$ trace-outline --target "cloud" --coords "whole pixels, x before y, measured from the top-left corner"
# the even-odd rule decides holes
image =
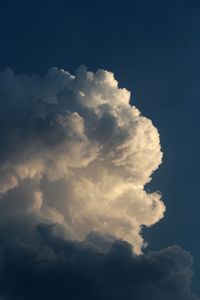
[[[9,69],[0,72],[0,94],[1,102],[0,123],[1,127],[0,132],[1,139],[0,154],[0,240],[5,236],[4,232],[8,232],[11,239],[20,236],[24,239],[30,239],[36,226],[41,223],[57,223],[58,234],[68,238],[75,238],[81,240],[92,230],[113,235],[126,240],[133,244],[135,253],[140,253],[142,248],[145,244],[141,235],[142,226],[151,226],[161,219],[165,210],[160,193],[147,193],[144,189],[145,184],[151,180],[151,176],[161,163],[162,157],[158,132],[150,120],[141,115],[137,108],[130,105],[130,93],[125,89],[120,89],[112,73],[100,69],[96,73],[88,72],[85,67],[80,67],[74,75],[56,68],[51,68],[45,76],[14,75],[13,71]]]
[[[0,72],[0,98],[1,102],[0,121],[0,300],[52,299],[125,300],[198,300],[190,289],[192,274],[192,259],[189,253],[177,246],[169,247],[156,252],[142,253],[142,249],[146,244],[141,235],[142,226],[151,226],[163,217],[165,207],[159,192],[149,193],[145,191],[145,184],[149,182],[152,174],[163,160],[158,132],[150,120],[141,115],[137,108],[130,105],[130,93],[125,89],[120,89],[112,73],[101,69],[95,73],[88,72],[85,67],[80,67],[75,75],[52,67],[45,76],[14,75],[11,69]]]
[[[133,252],[130,244],[121,240],[115,240],[110,235],[104,236],[98,233],[92,233],[87,237],[85,241],[79,241],[65,240],[54,235],[52,226],[40,226],[37,229],[37,243],[31,244],[27,244],[14,240],[6,244],[1,252],[2,254],[2,260],[0,270],[0,290],[1,296],[8,300],[17,299],[24,300],[31,299],[71,299],[76,300],[80,299],[129,300],[194,300],[198,298],[191,294],[190,286],[192,273],[191,269],[192,261],[190,254],[177,246],[169,247],[157,252],[150,252],[149,254],[136,256]]]

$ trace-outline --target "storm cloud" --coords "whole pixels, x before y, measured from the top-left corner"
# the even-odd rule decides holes
[[[177,245],[143,255],[143,249],[146,245],[141,233],[143,225],[148,227],[159,221],[164,216],[165,206],[159,192],[150,193],[145,190],[145,186],[151,179],[152,174],[162,162],[162,155],[158,131],[149,119],[141,115],[138,109],[130,104],[130,93],[125,89],[120,89],[112,73],[104,70],[99,70],[95,73],[90,72],[84,67],[80,67],[73,75],[61,69],[51,68],[45,76],[21,74],[16,76],[10,68],[0,72],[0,99],[1,103],[0,120],[0,296],[2,300],[54,299],[129,300],[197,300],[191,291],[192,265],[192,256]]]

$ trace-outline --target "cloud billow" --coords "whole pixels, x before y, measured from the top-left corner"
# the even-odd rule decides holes
[[[170,247],[157,252],[151,252],[146,255],[142,254],[142,248],[146,246],[141,234],[142,226],[152,226],[164,216],[165,206],[159,192],[149,193],[143,188],[151,179],[152,174],[163,161],[158,132],[150,120],[141,115],[138,109],[130,104],[130,93],[125,89],[120,89],[112,73],[104,70],[99,70],[95,73],[89,72],[82,66],[73,75],[61,69],[51,68],[45,76],[31,75],[15,75],[10,68],[0,72],[0,135],[1,139],[0,148],[0,298],[4,300],[50,299],[143,300],[161,300],[196,300],[190,289],[192,273],[192,259],[189,253],[177,246]]]
[[[140,231],[143,225],[150,226],[159,221],[163,216],[165,208],[159,193],[147,193],[144,189],[144,185],[150,181],[152,172],[157,168],[161,162],[162,156],[158,132],[150,120],[142,116],[136,107],[130,105],[130,93],[125,89],[120,89],[112,73],[100,69],[95,74],[87,71],[84,67],[80,67],[77,71],[75,76],[56,68],[50,69],[45,77],[22,75],[15,76],[10,68],[0,73],[0,93],[2,110],[0,114],[1,130],[1,144],[0,193],[1,197],[0,208],[0,217],[3,223],[11,217],[11,222],[16,222],[16,230],[28,221],[33,230],[38,223],[57,223],[59,230],[68,237],[82,239],[93,229],[125,239],[133,244],[135,252],[139,253],[144,244]]]

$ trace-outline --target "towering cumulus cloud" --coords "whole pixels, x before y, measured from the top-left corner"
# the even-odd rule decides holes
[[[2,102],[1,119],[1,134],[2,138],[0,180],[0,191],[1,195],[0,210],[0,218],[2,223],[9,227],[11,234],[18,234],[25,225],[31,230],[37,223],[48,222],[57,224],[57,229],[68,237],[82,239],[92,230],[110,234],[125,239],[133,244],[135,252],[139,253],[144,242],[140,234],[142,225],[150,226],[162,218],[165,208],[158,193],[149,194],[144,190],[144,186],[150,179],[151,174],[161,163],[162,156],[158,132],[150,120],[142,116],[136,108],[130,105],[130,93],[125,89],[120,89],[112,73],[102,70],[94,74],[81,66],[74,77],[66,71],[55,68],[50,69],[45,77],[21,75],[16,77],[10,69],[0,73],[0,85]]]
[[[1,245],[0,258],[0,294],[6,299],[139,299],[170,299],[196,299],[190,292],[191,266],[191,256],[178,247],[165,249],[160,252],[137,256],[145,244],[141,234],[141,226],[151,226],[160,220],[166,210],[159,193],[147,193],[143,187],[151,180],[152,172],[157,169],[163,159],[157,130],[149,119],[142,116],[136,107],[130,105],[130,93],[125,89],[120,89],[112,73],[102,70],[93,73],[87,71],[85,67],[80,67],[74,76],[61,69],[51,68],[45,76],[14,75],[11,69],[0,72],[0,98],[1,102],[0,119],[0,241]]]

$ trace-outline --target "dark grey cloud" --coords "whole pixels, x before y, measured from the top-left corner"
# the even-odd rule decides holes
[[[189,253],[185,251],[178,246],[169,247],[157,252],[151,252],[146,255],[137,256],[133,253],[131,244],[121,240],[115,240],[110,236],[104,236],[97,233],[92,233],[82,242],[78,241],[66,240],[57,237],[53,232],[54,226],[39,225],[37,229],[37,243],[24,243],[17,240],[11,240],[1,247],[0,284],[0,294],[4,299],[11,300],[18,299],[22,300],[33,299],[67,299],[76,300],[81,299],[112,300],[194,300],[198,298],[191,294],[190,288],[192,273],[192,259]]]

